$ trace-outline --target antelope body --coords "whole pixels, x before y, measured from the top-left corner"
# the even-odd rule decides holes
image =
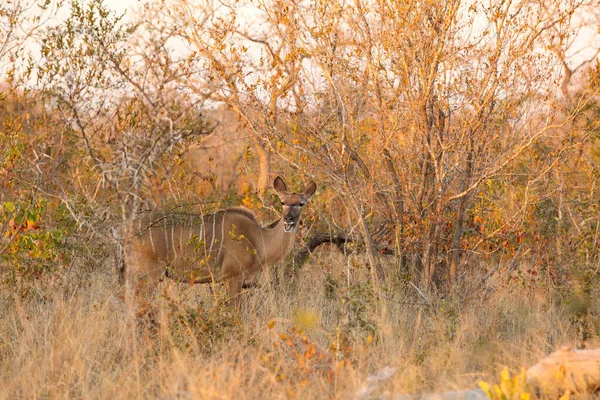
[[[134,222],[125,242],[124,251],[125,268],[124,273],[126,281],[134,287],[136,295],[148,295],[164,275],[177,280],[192,283],[229,282],[228,293],[232,300],[239,294],[244,283],[249,281],[266,267],[276,264],[287,256],[293,247],[302,208],[316,190],[316,183],[310,182],[302,193],[289,193],[283,179],[277,177],[274,182],[274,187],[282,201],[283,211],[281,218],[265,226],[259,224],[253,212],[241,207],[225,209],[210,215],[167,213],[145,215]]]

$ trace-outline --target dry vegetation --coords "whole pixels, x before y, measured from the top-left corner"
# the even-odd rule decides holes
[[[385,303],[385,316],[377,314],[373,296],[366,296],[358,287],[369,277],[366,271],[358,272],[347,288],[344,257],[335,251],[323,250],[303,268],[294,287],[281,287],[271,281],[261,289],[250,292],[243,310],[239,314],[213,301],[208,290],[165,282],[160,294],[146,314],[135,319],[128,318],[122,303],[114,295],[115,279],[109,271],[95,271],[80,281],[58,281],[36,289],[35,295],[23,299],[2,294],[1,397],[6,398],[336,398],[351,398],[370,375],[389,366],[398,371],[381,389],[395,394],[451,390],[475,387],[478,380],[496,381],[504,364],[518,372],[519,366],[532,364],[562,343],[571,343],[579,335],[576,320],[579,316],[572,306],[574,299],[556,289],[538,290],[535,296],[505,287],[486,298],[459,303],[432,295],[428,306],[406,283],[394,282],[394,293]]]
[[[353,398],[369,376],[390,367],[397,371],[373,393],[413,394],[475,387],[479,380],[496,383],[505,364],[513,375],[561,346],[597,347],[600,336],[600,227],[598,185],[600,181],[600,73],[593,54],[589,61],[572,58],[572,44],[578,33],[597,29],[598,5],[586,0],[395,1],[371,0],[211,2],[174,0],[145,3],[129,20],[114,14],[99,0],[46,3],[42,8],[34,0],[0,1],[0,205],[0,398]],[[314,179],[319,188],[304,212],[296,247],[290,258],[262,276],[259,287],[246,291],[241,311],[230,308],[223,285],[192,287],[166,280],[155,297],[127,311],[115,270],[121,266],[122,228],[142,210],[208,212],[233,205],[251,207],[265,224],[282,211],[269,185],[275,175],[283,175],[291,188]],[[517,387],[506,398],[518,398],[526,388]]]

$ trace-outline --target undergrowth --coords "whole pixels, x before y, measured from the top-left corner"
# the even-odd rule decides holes
[[[597,303],[584,281],[582,289],[567,297],[565,288],[537,287],[534,292],[522,293],[501,285],[493,293],[469,298],[446,298],[421,288],[420,293],[409,285],[392,283],[380,302],[368,283],[368,269],[356,268],[348,278],[343,255],[322,251],[302,268],[292,286],[273,285],[268,278],[257,288],[244,292],[242,310],[236,310],[224,299],[222,286],[206,287],[164,282],[156,296],[130,313],[116,294],[117,280],[107,266],[74,279],[57,277],[51,284],[34,283],[36,296],[24,296],[6,286],[0,295],[0,398],[249,398],[353,398],[369,377],[381,371],[395,371],[389,378],[382,380],[373,395],[432,392],[476,388],[479,381],[488,382],[491,394],[499,376],[515,375],[561,345],[597,344],[597,330],[593,322]]]

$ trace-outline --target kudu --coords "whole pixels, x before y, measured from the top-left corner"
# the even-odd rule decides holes
[[[239,304],[237,297],[243,286],[265,268],[273,265],[284,259],[292,249],[303,207],[316,190],[316,184],[312,181],[307,184],[303,193],[292,193],[288,191],[283,179],[278,176],[274,181],[274,187],[281,200],[283,210],[281,218],[265,226],[259,224],[254,213],[243,207],[230,208],[208,215],[173,213],[155,213],[138,218],[131,226],[124,244],[124,278],[137,296],[147,296],[164,276],[192,284],[228,281],[228,296]]]

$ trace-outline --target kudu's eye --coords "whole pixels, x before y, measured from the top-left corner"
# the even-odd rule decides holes
[[[305,204],[305,202],[301,202],[300,201],[299,206],[303,207]]]
[[[282,201],[281,204],[283,206],[286,204]]]

